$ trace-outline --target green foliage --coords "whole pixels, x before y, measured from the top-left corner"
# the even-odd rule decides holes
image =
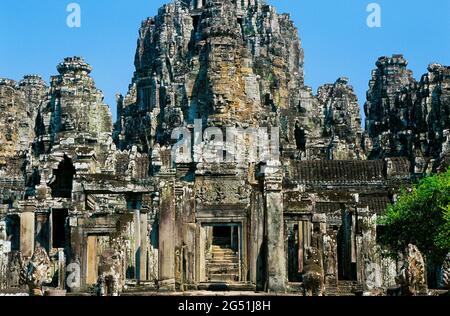
[[[389,206],[385,216],[381,218],[380,224],[385,225],[385,233],[380,237],[382,241],[390,246],[397,251],[402,250],[410,243],[415,245],[433,262],[439,264],[448,252],[450,252],[450,168],[444,173],[427,177],[417,184],[410,190],[403,190],[400,195],[398,201],[393,205]]]

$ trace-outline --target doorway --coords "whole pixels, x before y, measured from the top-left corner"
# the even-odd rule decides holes
[[[109,235],[87,235],[86,254],[86,285],[92,285],[96,284],[99,276],[98,272],[100,260],[102,254],[105,249],[109,247],[110,239]]]
[[[212,244],[219,247],[231,249],[235,252],[238,252],[238,241],[239,235],[237,226],[213,226],[212,236],[213,236],[212,240]]]
[[[352,213],[346,210],[342,212],[342,224],[338,232],[337,237],[338,243],[337,247],[338,255],[338,279],[346,281],[356,281],[357,279],[356,259],[355,250],[355,219]]]
[[[215,225],[204,226],[203,228],[205,232],[205,250],[204,254],[206,278],[206,282],[231,283],[240,282],[242,278],[242,273],[241,269],[242,259],[241,225],[237,224],[213,224]]]
[[[66,235],[67,237],[66,228],[66,224],[68,216],[68,209],[53,209],[51,215],[52,213],[52,248],[65,248],[66,244]]]
[[[73,179],[76,171],[71,159],[64,155],[63,161],[58,165],[58,169],[53,171],[54,177],[52,181],[49,185],[51,189],[51,194],[53,198],[71,198],[72,194],[73,184]]]

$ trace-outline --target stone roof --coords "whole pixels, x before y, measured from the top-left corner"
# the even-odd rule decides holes
[[[383,161],[299,161],[293,163],[289,169],[287,175],[291,180],[303,183],[314,182],[337,182],[341,183],[352,182],[377,182],[386,180]]]
[[[387,194],[373,194],[368,195],[360,195],[360,200],[356,207],[368,207],[370,212],[378,214],[384,213],[390,201]],[[335,213],[341,211],[343,207],[345,207],[346,203],[342,203],[337,201],[333,201],[329,202],[317,202],[315,206],[315,212],[320,213]]]
[[[369,195],[365,196],[360,196],[360,204],[363,206],[368,206],[370,211],[379,214],[383,212],[387,209],[388,204],[390,203],[389,198],[387,194],[382,195],[374,196]]]

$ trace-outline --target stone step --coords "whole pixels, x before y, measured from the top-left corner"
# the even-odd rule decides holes
[[[217,254],[232,254],[236,255],[238,253],[231,249],[218,249],[216,250],[212,250],[212,252],[210,253]]]
[[[210,257],[209,255],[209,258],[226,259],[233,259],[238,258],[238,255],[234,254],[216,254],[212,253]]]
[[[239,279],[239,259],[238,254],[225,243],[230,241],[226,238],[224,239],[216,238],[212,247],[212,251],[209,257],[206,261],[206,270],[208,278],[211,282],[220,282],[224,283],[237,282]]]
[[[339,280],[337,286],[328,286],[325,291],[325,295],[328,296],[355,296],[357,292],[361,292],[362,290],[362,285],[359,283],[355,281],[345,281]]]
[[[219,263],[209,262],[207,265],[210,267],[221,267],[234,268],[238,268],[240,264],[236,263],[229,262],[225,263]]]
[[[209,266],[208,265],[207,270],[208,274],[238,274],[239,272],[239,268],[237,267],[217,266],[213,267]]]
[[[232,249],[231,245],[229,244],[223,244],[219,245],[212,245],[211,249],[214,250],[228,249]]]
[[[228,260],[232,261],[238,259],[238,257],[234,255],[220,255],[214,256],[214,254],[211,258],[211,260]]]
[[[221,254],[219,253],[228,254],[237,254],[235,253],[237,252],[232,249],[218,249],[216,250],[212,249],[214,250],[210,253],[214,253]]]
[[[209,274],[209,280],[212,282],[235,282],[239,281],[239,278],[237,274],[219,274],[211,273],[213,274]]]
[[[231,253],[235,254],[236,253],[233,249],[229,248],[223,248],[219,249],[212,249],[212,253]]]
[[[205,291],[243,291],[241,292],[249,291],[253,292],[257,289],[254,285],[245,283],[234,283],[214,282],[203,282],[198,285],[198,290]]]
[[[239,262],[238,258],[228,259],[220,259],[214,258],[216,259],[211,259],[207,260],[207,265],[210,264],[216,264],[220,265],[227,264],[238,264]]]
[[[214,254],[236,254],[236,252],[232,249],[213,249],[212,252]]]
[[[352,293],[329,293],[325,292],[325,296],[327,296],[334,297],[332,296],[339,297],[344,297],[349,296],[347,297],[354,296],[356,295]]]

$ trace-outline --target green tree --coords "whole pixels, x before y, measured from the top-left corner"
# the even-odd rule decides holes
[[[380,219],[380,224],[385,225],[384,233],[380,237],[382,242],[388,245],[397,251],[401,251],[410,243],[416,245],[423,254],[426,255],[427,259],[436,264],[440,264],[450,250],[450,167],[445,173],[429,176],[425,178],[408,190],[402,190],[396,203],[389,206],[385,215]]]

